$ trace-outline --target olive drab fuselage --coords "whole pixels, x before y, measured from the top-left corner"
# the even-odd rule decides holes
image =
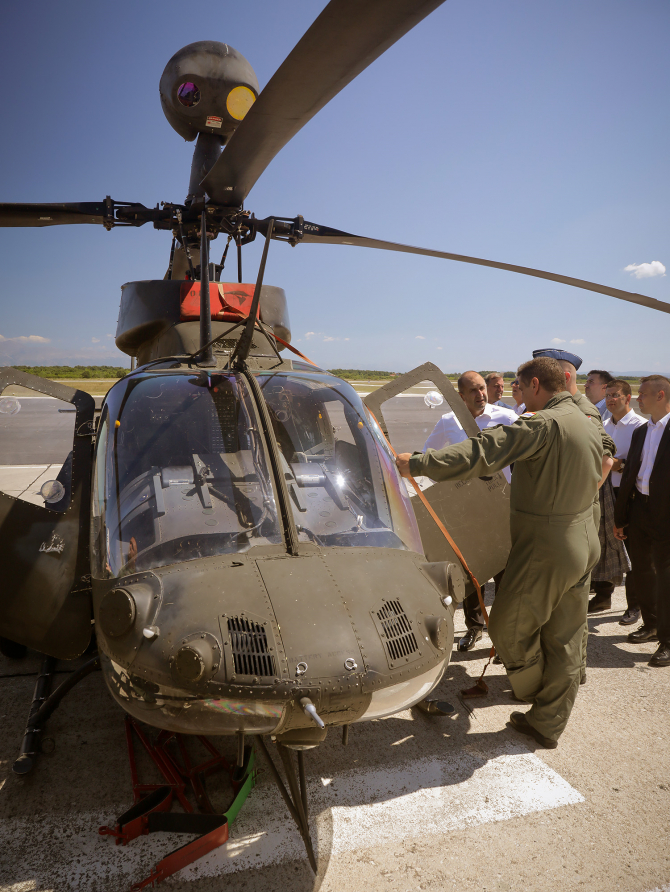
[[[441,678],[453,635],[453,605],[448,604],[446,575],[443,591],[422,570],[426,562],[408,495],[386,444],[352,386],[319,370],[297,370],[287,361],[282,368],[245,374],[190,368],[173,362],[139,369],[113,387],[103,405],[98,427],[93,476],[91,547],[95,624],[105,677],[115,699],[132,715],[167,730],[220,734],[244,731],[319,738],[323,735],[298,703],[307,696],[327,726],[389,715],[425,697]]]

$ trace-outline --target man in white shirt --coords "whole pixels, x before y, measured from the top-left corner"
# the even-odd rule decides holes
[[[612,470],[612,483],[616,491],[620,487],[623,468],[628,454],[633,433],[636,428],[647,423],[647,420],[635,412],[630,406],[632,394],[630,384],[622,379],[613,379],[606,387],[606,404],[611,416],[603,421],[605,429],[616,445],[616,453]]]
[[[633,432],[640,426],[647,423],[646,419],[634,412],[630,407],[631,397],[631,389],[629,383],[622,379],[614,379],[606,386],[606,405],[610,414],[603,422],[603,426],[616,445],[616,452],[611,477],[615,499],[620,485],[623,467],[627,458]],[[635,593],[633,571],[626,573],[625,584],[626,588],[627,608],[620,622],[621,625],[630,625],[638,621],[640,614],[639,602]],[[589,604],[590,613],[611,608],[611,596],[614,586],[612,582],[609,595],[601,588]]]
[[[589,371],[585,384],[585,395],[590,402],[597,408],[603,421],[608,417],[606,403],[606,389],[608,385],[614,378],[607,370],[594,370]]]
[[[501,373],[491,372],[484,378],[487,389],[487,402],[491,405],[498,406],[504,408],[512,408],[502,400],[504,389],[504,379]]]
[[[484,379],[476,371],[466,371],[458,380],[458,391],[480,430],[502,424],[513,424],[518,417],[515,411],[507,407],[492,405],[487,401],[487,388]],[[422,448],[423,453],[429,448],[439,449],[462,441],[469,438],[452,410],[440,418]],[[503,472],[508,482],[511,482],[511,475],[507,467]]]
[[[628,640],[635,643],[658,640],[660,645],[648,664],[653,667],[670,667],[670,380],[664,376],[654,375],[642,379],[638,396],[639,409],[651,416],[650,421],[633,432],[615,506],[614,531],[617,538],[626,541],[634,571],[635,590],[640,602],[643,625],[628,635]]]
[[[485,380],[476,371],[466,371],[458,380],[458,391],[480,430],[504,424],[514,424],[518,416],[513,409],[492,405],[487,400],[487,386]],[[469,438],[453,411],[441,416],[422,448],[423,453],[429,448],[438,450],[448,445],[453,445]],[[476,592],[467,596],[463,603],[467,633],[459,640],[458,649],[462,651],[471,650],[482,635],[484,622]],[[502,470],[508,483],[512,481],[509,467]]]

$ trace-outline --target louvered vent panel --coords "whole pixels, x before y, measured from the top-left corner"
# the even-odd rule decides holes
[[[245,617],[228,617],[227,622],[235,673],[243,675],[271,677],[276,675],[274,656],[268,651],[268,637],[264,626]]]
[[[394,662],[408,657],[413,654],[418,653],[418,644],[410,623],[399,601],[386,601],[381,609],[377,611],[377,617],[383,632],[384,641],[389,657]]]

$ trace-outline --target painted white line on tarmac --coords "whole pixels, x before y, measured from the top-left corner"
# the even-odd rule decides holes
[[[312,831],[317,857],[329,859],[346,852],[419,837],[443,835],[463,828],[520,817],[543,810],[581,803],[585,798],[542,761],[521,746],[510,745],[491,755],[471,747],[442,759],[424,758],[387,769],[353,770],[328,778],[312,778],[308,780]],[[0,886],[17,892],[32,881],[36,888],[67,890],[93,887],[119,876],[134,882],[147,875],[159,859],[191,838],[165,833],[141,838],[124,847],[115,846],[112,838],[97,835],[99,825],[114,822],[113,814],[80,814],[35,816],[31,818],[0,821],[0,846],[13,868],[0,870]],[[306,858],[302,841],[290,820],[276,788],[265,785],[253,791],[231,829],[230,842],[176,875],[183,881],[265,867],[284,861]]]

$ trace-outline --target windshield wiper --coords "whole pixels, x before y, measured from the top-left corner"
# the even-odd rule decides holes
[[[209,468],[198,455],[193,454],[193,458],[195,470],[195,482],[199,490],[202,503],[204,508],[212,509],[212,503],[208,485],[206,479],[210,472]]]

